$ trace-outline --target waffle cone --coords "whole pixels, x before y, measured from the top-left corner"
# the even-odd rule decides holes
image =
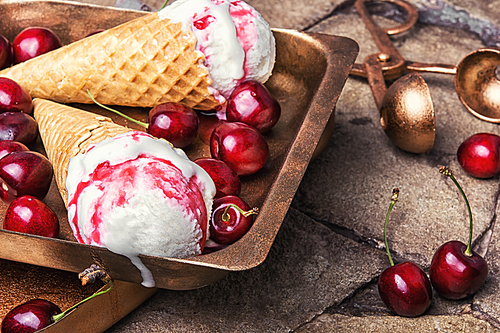
[[[182,23],[172,23],[168,18],[162,19],[155,13],[151,13],[113,28],[80,40],[1,71],[0,76],[11,78],[29,91],[32,97],[52,100],[61,103],[94,103],[88,96],[87,89],[97,101],[103,104],[139,107],[153,107],[164,102],[180,102],[194,109],[207,110],[216,108],[221,105],[209,91],[210,79],[207,68],[203,65],[204,55],[195,49],[197,40],[192,32],[182,28]]]
[[[65,185],[69,160],[74,156],[85,151],[91,145],[117,135],[131,131],[129,128],[115,124],[110,118],[99,115],[50,101],[37,98],[33,100],[34,108],[34,116],[38,123],[40,135],[48,157],[54,168],[54,176],[60,193],[66,206],[67,206],[67,193]]]

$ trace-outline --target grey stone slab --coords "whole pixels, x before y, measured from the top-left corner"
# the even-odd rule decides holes
[[[366,317],[354,317],[336,314],[332,315],[324,314],[311,323],[305,325],[295,332],[300,333],[313,332],[317,333],[330,332],[373,332],[384,333],[407,332],[447,332],[451,333],[462,332],[497,332],[497,330],[487,322],[468,314],[457,316],[427,316],[415,318],[408,318],[393,316],[388,316],[376,317],[372,316]]]
[[[292,208],[288,214],[266,261],[260,266],[244,272],[231,273],[228,277],[212,285],[201,289],[189,291],[175,291],[161,290],[142,306],[112,328],[108,332],[152,332],[165,331],[188,332],[286,332],[295,329],[305,322],[309,321],[329,307],[337,304],[381,273],[382,268],[388,264],[385,253],[342,237]]]
[[[452,75],[424,75],[433,100],[436,116],[436,140],[433,150],[428,154],[418,155],[407,153],[395,147],[386,136],[379,123],[379,116],[366,79],[349,78],[337,105],[336,122],[333,136],[328,147],[319,158],[311,163],[292,205],[315,219],[352,230],[354,234],[382,246],[384,218],[388,208],[392,188],[399,187],[401,191],[400,200],[393,211],[388,229],[390,247],[400,256],[415,261],[424,267],[428,266],[435,249],[444,242],[453,239],[466,241],[468,229],[468,216],[464,202],[451,180],[439,174],[437,169],[442,165],[449,165],[463,186],[471,204],[475,221],[474,238],[482,234],[489,226],[493,216],[494,195],[497,190],[498,177],[488,180],[478,180],[466,175],[459,167],[455,155],[460,143],[474,133],[485,131],[498,133],[498,125],[479,120],[466,111],[455,94]],[[469,52],[482,45],[474,35],[449,28],[420,25],[395,42],[406,59],[446,63],[454,63]],[[334,16],[315,27],[312,31],[348,36],[358,41],[363,57],[377,50],[361,24],[353,24],[357,18],[356,14]],[[427,46],[430,41],[442,44],[443,48],[435,51]]]

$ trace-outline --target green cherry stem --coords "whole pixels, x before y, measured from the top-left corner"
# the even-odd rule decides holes
[[[227,204],[229,205],[225,208],[224,212],[221,217],[222,217],[222,221],[227,222],[231,221],[230,220],[230,216],[228,212],[231,207],[235,209],[241,213],[244,217],[247,217],[251,215],[257,215],[259,211],[260,210],[256,207],[252,208],[251,210],[247,211],[242,210],[238,205],[232,204]]]
[[[96,101],[87,88],[87,92],[92,101],[99,106],[120,116],[134,123],[147,129],[149,125],[148,124],[135,119],[130,117],[127,115],[119,111],[106,106]]]
[[[385,221],[383,234],[384,236],[384,241],[387,253],[391,266],[395,266],[391,256],[387,240],[387,227],[389,216],[392,210],[392,209],[397,201],[399,196],[399,189],[394,187],[391,198],[391,203],[388,210]]]
[[[466,249],[465,251],[465,255],[470,256],[472,256],[472,247],[473,227],[473,223],[472,212],[470,207],[469,202],[462,188],[452,173],[452,172],[448,167],[444,166],[440,167],[439,172],[446,176],[450,177],[451,179],[457,187],[459,191],[464,199],[466,204],[469,216],[469,224],[470,222],[469,235],[468,244]]]
[[[106,293],[113,289],[114,286],[112,280],[108,281],[109,288],[106,289],[95,293],[76,304],[64,311],[59,314],[52,316],[52,322],[56,322],[62,318],[75,308],[84,303],[95,297]]]
[[[167,4],[169,1],[170,0],[165,0],[165,1],[162,6],[161,6],[159,10],[163,9]]]

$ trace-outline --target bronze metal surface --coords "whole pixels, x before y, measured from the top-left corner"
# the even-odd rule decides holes
[[[457,71],[454,82],[457,93],[461,101],[470,112],[479,118],[483,120],[496,123],[500,123],[500,84],[497,67],[500,65],[500,49],[489,48],[487,49],[480,49],[473,52],[468,55],[461,61],[457,67]]]
[[[392,43],[386,31],[375,24],[365,5],[365,0],[357,0],[355,4],[358,12],[370,32],[381,52],[367,56],[362,64],[380,115],[380,121],[384,130],[393,143],[400,148],[411,153],[425,153],[430,151],[434,145],[435,133],[435,120],[433,106],[429,89],[422,77],[417,73],[407,74],[397,80],[387,89],[385,81],[385,75],[399,77],[406,71],[406,62]],[[400,29],[395,28],[390,33],[395,33],[408,30],[416,21],[418,14],[415,8],[410,4],[400,0],[387,1],[403,7],[407,12],[407,20]]]
[[[0,323],[9,311],[18,305],[32,299],[41,298],[52,302],[60,307],[64,311],[99,290],[108,288],[101,281],[83,287],[76,273],[69,272],[0,259]],[[158,290],[154,288],[146,288],[134,283],[116,281],[112,291],[94,298],[76,308],[58,322],[47,327],[39,332],[103,332],[129,313]]]
[[[212,283],[224,277],[228,272],[246,270],[261,264],[265,259],[284,218],[309,162],[328,141],[331,133],[335,106],[358,52],[358,45],[351,39],[329,35],[274,29],[277,46],[277,59],[273,75],[266,85],[281,104],[282,114],[276,126],[265,136],[270,148],[270,156],[264,168],[254,175],[243,178],[241,197],[251,205],[260,208],[260,212],[249,232],[236,243],[222,250],[186,259],[176,259],[147,256],[139,256],[152,273],[157,287],[180,290],[195,289]],[[139,270],[125,257],[111,252],[104,248],[79,244],[74,238],[67,222],[66,211],[54,183],[45,200],[56,212],[60,218],[61,234],[59,240],[0,230],[0,258],[75,272],[82,271],[96,260],[114,279],[138,283],[143,282]],[[23,28],[36,25],[52,28],[60,37],[65,44],[83,37],[97,29],[106,29],[146,13],[77,3],[50,1],[17,1],[0,1],[0,17],[3,23],[2,33],[11,40]],[[200,140],[185,150],[191,159],[209,156],[209,147]],[[137,128],[128,122],[98,107],[90,105],[75,105],[82,108],[110,116],[118,123]],[[118,108],[123,112],[141,120],[146,120],[148,110],[133,108]],[[0,205],[0,213],[6,209],[5,205]],[[38,149],[44,151],[40,143]]]

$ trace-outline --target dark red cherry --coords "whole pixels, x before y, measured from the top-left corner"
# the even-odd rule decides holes
[[[25,29],[18,34],[13,41],[14,59],[15,64],[26,61],[30,59],[58,48],[62,46],[62,44],[59,38],[52,30],[41,27],[31,27]]]
[[[253,223],[253,215],[257,214],[258,210],[256,208],[252,209],[250,207],[244,200],[236,196],[225,196],[214,200],[212,208],[212,214],[210,226],[210,239],[219,244],[225,245],[234,243],[238,240],[249,230]]]
[[[2,140],[4,141],[0,141],[0,159],[5,156],[13,152],[22,151],[30,151],[28,150],[30,149],[20,142],[16,141],[8,140]]]
[[[61,309],[53,303],[49,301],[41,299],[34,299],[25,303],[18,305],[7,313],[2,322],[1,329],[1,333],[31,333],[42,329],[52,324],[52,316],[61,313]]]
[[[241,182],[239,176],[223,161],[211,158],[201,158],[193,161],[205,170],[213,180],[216,187],[216,197],[221,197],[229,195],[239,195],[241,190]]]
[[[32,115],[33,106],[31,97],[26,89],[22,88],[18,83],[13,80],[6,78],[0,77],[0,112],[23,112]]]
[[[15,198],[24,195],[31,195],[41,200],[45,197],[49,189],[53,175],[53,169],[49,160],[41,154],[33,151],[20,151],[11,153],[0,159],[0,197],[4,202],[8,203],[12,202]]]
[[[245,123],[257,129],[260,133],[264,133],[268,131],[276,124],[280,117],[281,113],[281,109],[280,105],[263,84],[258,81],[252,80],[242,82],[236,87],[231,94],[227,102],[226,116],[228,121],[235,121]]]
[[[59,233],[59,223],[58,218],[54,211],[42,201],[32,196],[25,195],[17,198],[10,204],[6,211],[4,220],[3,229],[13,231],[48,237],[58,237]]]
[[[425,272],[417,265],[411,262],[403,262],[390,267],[383,271],[378,281],[378,288],[381,299],[389,309],[400,316],[413,317],[423,314],[430,306],[432,298],[432,293],[431,284]]]
[[[255,128],[240,122],[224,122],[215,128],[212,134],[210,142],[210,149],[212,157],[223,161],[240,176],[245,176],[253,174],[260,170],[265,164],[269,155],[269,150],[268,145],[265,139]]]
[[[219,119],[216,115],[209,115],[201,113],[198,114],[200,120],[199,133],[198,132],[199,137],[204,144],[210,145],[210,139],[214,129],[221,124],[227,121]]]
[[[152,135],[159,138],[163,138],[172,143],[175,147],[184,148],[193,142],[197,137],[199,125],[199,119],[197,114],[190,108],[178,103],[163,103],[150,110],[148,120],[148,124],[147,132]]]
[[[438,248],[433,257],[429,272],[432,285],[439,294],[448,299],[461,299],[475,294],[484,283],[488,274],[488,266],[486,260],[474,251],[469,255],[464,254],[467,247],[468,246],[458,241],[449,241]]]
[[[13,49],[12,45],[8,39],[4,36],[0,34],[0,69],[3,69],[8,67],[12,65],[14,57],[13,54]]]
[[[459,147],[457,153],[457,160],[465,172],[474,177],[481,178],[490,178],[496,175],[500,170],[500,136],[490,133],[479,133],[473,135],[464,141]]]
[[[35,142],[38,136],[38,126],[36,120],[31,116],[23,112],[5,112],[0,114],[0,140],[8,140],[17,141],[29,146],[31,144]]]

